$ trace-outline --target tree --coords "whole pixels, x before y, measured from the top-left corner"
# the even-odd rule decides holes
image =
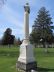
[[[21,40],[20,39],[19,37],[17,42],[18,44],[18,46],[22,44]]]
[[[19,46],[23,43],[22,42],[19,37],[17,40],[15,37],[14,45]]]
[[[40,42],[41,41],[42,42],[44,47],[45,47],[45,43],[49,41],[52,37],[53,35],[53,30],[52,32],[53,26],[52,27],[53,22],[51,20],[52,18],[50,16],[49,11],[47,11],[45,7],[42,7],[39,11],[37,17],[34,22],[34,25],[32,27],[32,31],[30,35],[30,39],[32,43],[36,43],[35,44]]]
[[[8,27],[4,33],[2,40],[2,44],[5,45],[10,45],[14,43],[14,39],[15,37],[16,36],[12,35],[11,36],[12,30],[9,28]]]

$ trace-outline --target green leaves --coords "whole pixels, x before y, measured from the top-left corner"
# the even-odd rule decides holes
[[[50,16],[49,11],[47,11],[45,7],[43,7],[41,8],[40,9],[38,13],[37,17],[34,22],[34,25],[32,27],[31,37],[32,39],[30,40],[33,40],[33,43],[37,43],[37,41],[40,42],[40,38],[41,40],[42,38],[44,43],[45,41],[48,42],[48,38],[50,42],[50,39],[53,35],[52,29],[54,29],[54,26],[52,26],[53,22],[51,20],[52,18]]]

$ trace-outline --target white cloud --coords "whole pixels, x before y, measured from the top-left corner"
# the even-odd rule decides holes
[[[19,20],[16,16],[18,16],[18,13],[13,11],[11,11],[13,10],[5,5],[4,9],[3,10],[3,15],[4,15],[6,20],[10,23],[18,27],[18,28],[21,27],[22,29],[22,24],[23,22]]]

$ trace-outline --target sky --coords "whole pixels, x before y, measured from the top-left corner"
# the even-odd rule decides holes
[[[30,6],[30,10],[29,21],[29,31],[31,34],[32,28],[33,23],[34,25],[34,21],[37,16],[38,12],[41,7],[46,7],[47,10],[49,10],[49,12],[52,18],[53,23],[54,21],[54,0],[6,0],[4,4],[4,5],[0,3],[2,6],[0,6],[0,38],[2,38],[3,34],[7,28],[11,28],[12,30],[12,34],[15,35],[16,38],[20,37],[20,39],[23,39],[24,37],[24,33],[23,29],[24,25],[24,6],[26,2],[28,2]],[[0,0],[1,1],[3,0]],[[2,7],[2,8],[1,9],[1,7]]]

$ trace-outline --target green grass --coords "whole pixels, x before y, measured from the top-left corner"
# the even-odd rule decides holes
[[[48,48],[48,53],[46,53],[44,48],[36,48],[34,52],[35,58],[37,62],[38,67],[42,68],[39,70],[42,70],[38,72],[54,72],[54,49],[52,48]]]
[[[0,72],[17,72],[16,69],[16,65],[17,59],[19,55],[19,48],[17,46],[13,46],[10,48],[7,47],[9,46],[0,46]],[[44,48],[35,48],[34,51],[35,60],[37,61],[37,65],[39,69],[39,71],[37,72],[54,72],[54,48],[48,48],[48,53],[46,53]]]
[[[5,47],[1,46],[0,49],[0,72],[17,72],[16,69],[16,64],[19,53],[19,48],[17,47],[13,47],[13,46],[10,48],[9,49],[6,45]]]

